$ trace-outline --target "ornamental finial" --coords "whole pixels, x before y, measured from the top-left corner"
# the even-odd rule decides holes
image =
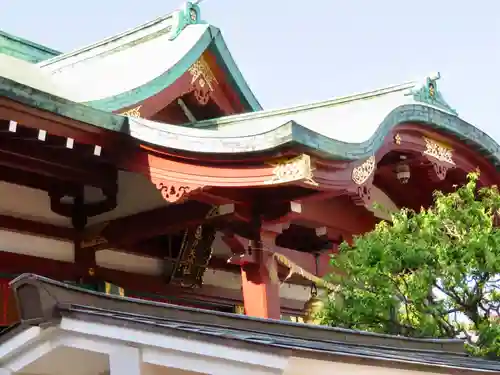
[[[404,95],[412,96],[414,101],[435,107],[454,115],[458,116],[458,113],[446,102],[438,88],[437,81],[441,78],[441,74],[438,72],[429,74],[421,83],[417,83]]]

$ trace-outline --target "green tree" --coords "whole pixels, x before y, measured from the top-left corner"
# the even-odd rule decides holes
[[[435,192],[433,207],[416,212],[405,209],[392,215],[392,222],[380,222],[373,231],[354,239],[352,245],[342,244],[338,255],[331,259],[336,272],[328,276],[330,280],[339,285],[339,290],[330,296],[320,316],[323,324],[375,332],[396,334],[415,337],[464,338],[468,349],[475,354],[500,358],[500,230],[498,226],[500,214],[500,195],[497,187],[477,189],[478,174],[470,174],[465,185],[448,194]]]

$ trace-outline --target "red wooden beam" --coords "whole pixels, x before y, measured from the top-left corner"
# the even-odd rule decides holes
[[[57,114],[47,111],[37,109],[5,97],[0,97],[0,118],[4,120],[13,120],[27,127],[46,130],[48,134],[71,138],[78,142],[112,148],[118,146],[119,141],[122,137],[117,133],[98,126],[92,125]],[[53,97],[52,100],[58,102],[60,112],[74,110],[73,105],[64,100]],[[114,124],[118,130],[126,125],[127,121],[125,117],[122,119],[112,119],[118,123]],[[96,110],[96,114],[101,114],[101,112]],[[86,110],[93,110],[86,106]]]
[[[52,190],[56,186],[63,189],[64,191],[69,190],[74,186],[57,178],[56,178],[33,174],[33,173],[21,170],[16,167],[13,168],[0,165],[0,172],[1,180],[8,183],[18,185],[48,192]]]
[[[133,292],[137,295],[144,293],[156,294],[159,298],[163,296],[167,301],[169,296],[186,299],[212,302],[214,303],[241,304],[242,300],[241,292],[237,290],[205,285],[198,289],[189,289],[166,284],[161,277],[137,274],[97,267],[94,274],[99,279],[111,282]],[[70,263],[37,257],[5,252],[0,252],[0,273],[13,277],[23,273],[32,273],[62,281],[77,281],[82,273],[88,271],[74,263]],[[285,311],[289,313],[299,313],[303,306],[300,301],[282,299],[281,302]]]
[[[244,240],[233,235],[227,235],[222,238],[234,253],[235,261],[240,263],[243,296],[245,312],[248,315],[263,318],[279,319],[281,314],[280,309],[279,286],[278,280],[273,280],[272,273],[277,277],[277,264],[271,253],[260,248],[253,249],[246,246],[242,241]]]
[[[5,215],[0,215],[0,228],[6,230],[55,239],[70,241],[74,241],[76,233],[74,229],[20,218],[17,218]],[[278,247],[272,244],[274,237],[279,233],[270,231],[262,231],[263,238],[271,238],[270,242],[267,241],[266,249],[280,253],[284,255],[303,269],[316,275],[315,257],[311,254],[284,248]],[[116,248],[116,251],[159,259],[163,259],[165,254],[163,249],[150,245],[125,243]],[[232,255],[228,253],[227,257],[221,256],[214,256],[210,259],[209,268],[233,273],[240,273],[240,267],[228,261]],[[321,254],[319,261],[319,270],[318,275],[321,276],[330,271],[329,262],[329,254]],[[289,281],[295,284],[306,284],[307,282],[298,275],[294,275]],[[108,248],[110,244],[104,244],[91,248],[81,250],[87,252],[92,252],[96,250]],[[289,270],[279,265],[278,266],[279,275],[282,278],[287,275]],[[149,222],[146,216],[144,223],[131,230],[134,234],[136,230],[140,231]],[[173,227],[161,226],[161,232],[170,232]],[[86,268],[83,264],[79,264],[78,272],[86,273]],[[241,241],[245,239],[241,239],[237,243],[241,246],[240,250],[246,248]],[[234,250],[230,242],[229,247]],[[167,207],[159,210],[165,210],[170,207]],[[169,215],[164,215],[164,217],[169,217]],[[164,211],[165,214],[170,211]]]
[[[18,218],[6,215],[0,215],[0,229],[32,235],[60,240],[75,241],[76,232],[73,228],[63,227],[51,224],[44,223],[26,219]],[[165,254],[165,249],[148,245],[137,245],[125,245],[116,250],[116,251],[159,259],[163,259]],[[239,273],[240,271],[239,267],[228,263],[228,258],[214,256],[210,259],[209,268],[226,272]],[[104,249],[110,246],[106,244],[95,249],[82,249],[82,251],[90,253],[101,248]]]
[[[97,157],[84,159],[76,156],[78,152],[66,149],[53,149],[35,140],[30,141],[8,140],[0,140],[0,165],[11,168],[21,170],[32,173],[36,175],[49,177],[61,181],[73,182],[90,185],[98,187],[113,187],[116,183],[116,168],[111,165],[106,165],[100,161]]]
[[[235,214],[235,207],[231,204],[220,206],[214,211],[214,207],[197,201],[188,201],[184,203],[172,205],[156,209],[113,220],[106,225],[101,234],[110,243],[114,245],[123,244],[131,244],[139,242],[143,240],[178,231],[190,226],[202,224],[208,222],[216,223],[221,220],[227,220]]]
[[[30,234],[45,237],[73,241],[75,237],[75,232],[72,228],[68,228],[40,222],[4,215],[0,215],[0,228],[12,231]]]
[[[287,221],[299,220],[308,222],[316,226],[329,228],[338,229],[342,232],[347,232],[351,234],[361,234],[373,229],[378,220],[364,207],[356,205],[346,196],[342,196],[323,201],[317,200],[308,200],[304,202],[296,201],[290,203],[290,211],[288,215],[283,218]]]

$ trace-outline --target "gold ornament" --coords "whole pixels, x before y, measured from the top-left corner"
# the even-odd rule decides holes
[[[214,91],[215,88],[215,84],[218,84],[218,82],[210,68],[209,64],[205,60],[202,55],[188,70],[191,75],[192,79],[191,80],[191,85],[198,81],[199,87],[204,88],[206,84],[210,91]]]
[[[352,174],[352,181],[358,185],[361,185],[367,181],[372,174],[374,172],[376,163],[375,162],[375,158],[374,156],[370,156],[364,163],[357,167],[353,169]]]
[[[320,324],[321,320],[318,316],[322,310],[324,306],[324,301],[318,297],[318,292],[317,288],[315,284],[313,284],[311,290],[311,295],[309,299],[304,306],[304,323],[311,324],[316,324],[316,325]]]
[[[131,117],[141,118],[141,114],[140,110],[142,106],[143,105],[136,106],[138,107],[133,108],[121,113],[121,115]]]
[[[394,137],[394,143],[398,145],[400,145],[402,140],[400,135],[401,134],[397,133],[396,134]]]
[[[424,137],[423,138],[425,142],[426,149],[423,154],[430,156],[440,161],[455,165],[455,163],[453,160],[453,150],[450,148],[438,142],[428,138]]]
[[[313,180],[313,170],[310,156],[306,154],[302,154],[292,158],[286,158],[270,163],[270,164],[275,166],[273,173],[273,177],[267,181],[265,181],[265,184],[279,184],[296,181],[301,181],[316,186],[319,184]]]

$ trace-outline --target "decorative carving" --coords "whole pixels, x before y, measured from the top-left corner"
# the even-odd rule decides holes
[[[398,133],[396,133],[394,137],[394,142],[396,145],[400,145],[402,140],[400,134]]]
[[[210,98],[210,91],[209,91],[205,88],[196,88],[194,91],[194,95],[198,103],[202,105],[206,105],[208,102]]]
[[[202,55],[188,70],[192,77],[191,82],[192,86],[197,82],[198,87],[202,89],[206,88],[210,91],[214,91],[215,87],[218,82],[210,68],[209,64],[205,60]]]
[[[170,203],[174,203],[180,200],[185,198],[195,190],[199,188],[198,186],[194,187],[190,185],[186,184],[174,183],[168,183],[165,181],[160,181],[155,183],[156,187],[161,193],[163,198]]]
[[[415,101],[436,107],[454,115],[458,115],[457,111],[452,108],[444,99],[438,89],[437,82],[441,77],[439,72],[438,72],[425,78],[424,82],[420,84],[416,84],[413,88],[410,89],[406,95],[412,96]]]
[[[313,180],[313,170],[310,156],[306,154],[302,154],[296,157],[280,159],[269,164],[276,166],[274,167],[273,173],[273,177],[265,182],[265,184],[280,184],[295,181],[301,181],[308,184],[316,186],[319,184]]]
[[[429,176],[431,180],[436,181],[434,180],[440,181],[444,180],[446,177],[447,173],[449,169],[448,166],[444,165],[443,163],[437,162],[433,162],[432,165],[432,170],[429,170]]]
[[[429,95],[431,99],[435,99],[435,95],[436,93],[435,88],[435,84],[431,81],[429,81],[427,86]]]
[[[200,9],[196,1],[194,2],[187,1],[183,5],[178,11],[174,13],[172,17],[174,20],[174,26],[173,31],[170,36],[168,40],[174,40],[188,25],[200,23]]]
[[[360,185],[364,184],[371,176],[375,169],[376,164],[375,157],[371,155],[364,163],[359,166],[354,168],[352,172],[352,180],[355,184]]]
[[[441,144],[429,138],[423,137],[426,145],[426,149],[423,154],[434,158],[442,162],[448,163],[455,166],[455,162],[453,160],[453,151],[452,149]]]
[[[372,196],[371,185],[365,185],[361,186],[358,186],[356,190],[351,196],[352,199],[355,204],[361,206],[370,206],[374,203],[372,200]]]
[[[142,106],[143,105],[140,105],[136,107],[128,110],[121,113],[121,115],[131,117],[141,118],[141,114],[140,110]]]
[[[196,23],[198,19],[198,14],[196,9],[195,8],[191,8],[189,11],[189,16],[191,23]]]
[[[218,82],[210,68],[209,64],[205,60],[203,56],[202,56],[189,68],[189,72],[192,76],[191,83],[194,87],[194,95],[197,101],[202,105],[206,105],[209,101],[211,92],[214,92],[215,86]]]

